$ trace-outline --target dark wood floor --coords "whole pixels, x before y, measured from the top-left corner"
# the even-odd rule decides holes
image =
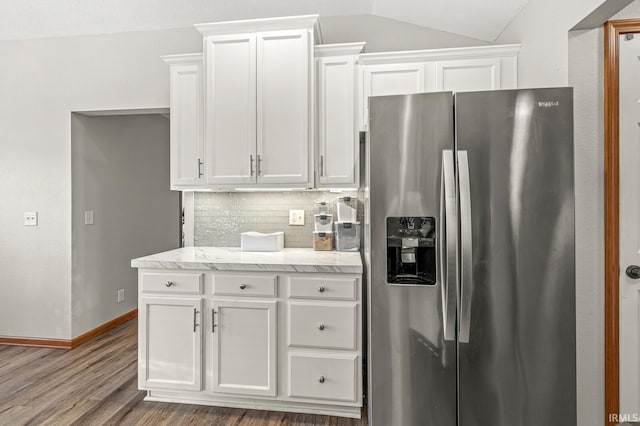
[[[54,349],[30,348],[0,345],[0,425],[138,425],[143,424],[166,425],[295,425],[367,425],[366,418],[357,420],[323,416],[164,403],[142,401],[146,393],[137,390],[137,324],[134,320],[71,351]]]

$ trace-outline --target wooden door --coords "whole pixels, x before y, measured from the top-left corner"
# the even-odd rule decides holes
[[[619,353],[620,369],[620,414],[640,413],[640,278],[634,278],[634,271],[628,269],[634,265],[640,267],[640,170],[638,160],[640,156],[640,82],[637,77],[640,73],[640,35],[628,40],[620,34],[619,49],[619,111],[620,211],[620,240],[619,325],[620,349]]]

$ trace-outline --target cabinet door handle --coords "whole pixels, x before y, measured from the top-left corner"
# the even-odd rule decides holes
[[[247,285],[248,284],[240,284],[239,288],[242,290],[246,289]]]
[[[175,283],[172,281],[167,281],[165,285],[166,287],[170,287],[174,285]]]
[[[318,328],[321,332],[322,331],[325,329],[325,325],[323,324],[319,324]]]
[[[319,379],[319,383],[323,383],[325,382],[325,378],[324,376],[320,376]]]
[[[257,168],[256,173],[257,171],[257,176],[260,176],[262,173],[262,169],[261,162],[262,164],[262,159],[260,154],[258,154],[257,157]]]
[[[200,158],[197,159],[198,169],[198,178],[202,178],[203,176],[202,168],[203,164],[203,163]]]
[[[253,176],[254,174],[254,159],[252,154],[250,154],[250,176]]]
[[[215,314],[217,313],[213,308],[212,310],[212,316],[211,314],[212,322],[212,334],[215,333],[215,329],[217,325],[215,323]]]
[[[324,157],[322,154],[320,157],[320,175],[321,177],[325,175],[324,164]]]
[[[325,288],[324,286],[320,286],[318,289],[318,290],[320,293],[324,293],[326,289]]]
[[[194,308],[193,323],[193,331],[195,334],[196,330],[196,328],[200,325],[198,324],[197,323],[197,314],[200,312],[196,309],[198,308]]]

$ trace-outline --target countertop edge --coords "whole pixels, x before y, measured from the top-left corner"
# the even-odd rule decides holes
[[[276,264],[209,262],[154,261],[135,259],[131,261],[131,268],[150,269],[172,269],[191,270],[249,272],[282,272],[305,273],[337,273],[360,274],[364,273],[362,265],[320,265],[298,264]]]

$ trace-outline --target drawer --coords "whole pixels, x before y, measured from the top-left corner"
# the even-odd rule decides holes
[[[145,293],[153,292],[154,293],[172,293],[195,294],[202,294],[203,273],[175,272],[142,272],[142,291]]]
[[[256,274],[236,275],[214,274],[213,295],[232,296],[260,296],[275,297],[277,294],[277,275],[266,275]]]
[[[330,300],[356,300],[357,296],[357,279],[354,277],[345,278],[347,277],[336,278],[331,277],[313,277],[293,276],[288,278],[289,298],[306,298]]]
[[[289,325],[288,330],[289,346],[313,347],[320,348],[355,350],[357,346],[357,318],[358,308],[357,303],[336,305],[295,302],[289,302]]]
[[[334,400],[348,402],[356,402],[358,389],[358,355],[332,355],[297,353],[289,353],[289,397]]]

